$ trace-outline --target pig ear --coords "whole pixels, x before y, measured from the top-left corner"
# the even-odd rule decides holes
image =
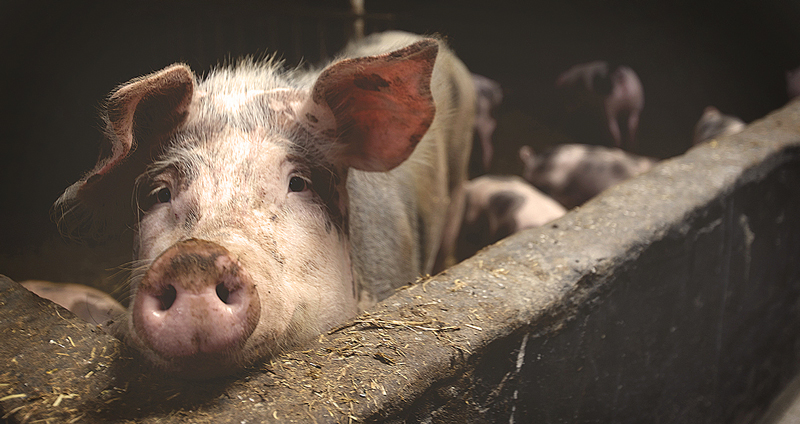
[[[366,171],[387,171],[399,165],[408,158],[429,127],[435,115],[435,107],[430,88],[432,72],[438,50],[438,41],[431,39],[426,39],[385,55],[348,59],[338,62],[325,69],[314,84],[310,96],[300,108],[298,115],[300,122],[313,133],[331,142],[332,161]]]
[[[106,133],[96,167],[83,178],[68,188],[54,206],[54,216],[63,234],[80,238],[102,238],[131,223],[134,215],[131,205],[131,197],[136,177],[142,173],[155,152],[175,128],[185,120],[194,90],[194,76],[187,66],[179,64],[132,81],[118,88],[109,98],[106,111]]]

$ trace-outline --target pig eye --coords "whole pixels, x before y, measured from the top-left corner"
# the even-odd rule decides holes
[[[307,187],[307,182],[303,178],[296,176],[292,176],[289,182],[289,187],[290,191],[295,192],[300,192],[304,191]]]
[[[171,191],[167,188],[166,187],[159,189],[156,193],[156,198],[159,203],[166,203],[170,202],[171,198]]]

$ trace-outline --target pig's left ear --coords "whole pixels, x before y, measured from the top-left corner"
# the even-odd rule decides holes
[[[330,149],[332,162],[366,171],[386,171],[394,168],[407,159],[428,129],[435,115],[435,107],[430,88],[432,72],[438,50],[438,41],[431,39],[425,39],[385,55],[348,59],[338,62],[326,68],[317,79],[309,97],[300,108],[297,118],[309,131],[325,140],[331,141]]]

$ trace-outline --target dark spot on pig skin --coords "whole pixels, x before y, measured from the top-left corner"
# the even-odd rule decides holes
[[[195,269],[199,269],[202,271],[206,271],[214,266],[214,262],[216,258],[216,255],[210,256],[195,254],[185,254],[181,255],[177,255],[170,260],[170,268],[172,271],[181,273]]]
[[[318,263],[316,261],[310,260],[304,260],[301,267],[301,272],[304,274],[312,275],[318,272],[320,268]]]
[[[376,74],[369,75],[360,75],[356,77],[353,81],[354,85],[359,88],[364,90],[373,91],[380,91],[381,88],[385,88],[390,86],[389,82],[384,79],[380,76]]]
[[[307,113],[306,115],[306,119],[313,123],[318,123],[318,119],[312,114],[311,113]]]
[[[515,201],[515,197],[513,193],[507,192],[501,192],[492,196],[489,200],[489,205],[490,209],[494,210],[497,214],[502,215],[507,214],[511,208]]]
[[[195,253],[177,254],[170,260],[168,272],[164,274],[168,276],[178,278],[178,276],[183,276],[181,279],[186,288],[190,288],[194,283],[200,286],[203,286],[203,278],[186,278],[187,276],[198,275],[219,274],[221,270],[216,267],[216,260],[220,255],[220,253],[211,253],[204,255]],[[238,274],[240,270],[239,266],[234,264],[227,267],[226,271],[232,274]]]
[[[498,226],[493,242],[497,241],[508,236],[516,231],[516,221],[514,218],[517,213],[516,211],[521,207],[524,202],[524,198],[511,191],[503,191],[492,196],[489,200],[489,207],[493,212],[496,217],[501,218],[497,224]]]
[[[621,179],[628,177],[626,168],[620,163],[616,162],[612,164],[612,174],[616,177],[620,178]]]
[[[282,267],[285,265],[285,259],[278,251],[276,246],[271,247],[273,248],[268,249],[269,252],[275,261]]]

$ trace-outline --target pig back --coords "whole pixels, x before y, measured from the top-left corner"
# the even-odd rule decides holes
[[[379,173],[350,170],[347,185],[350,202],[350,234],[354,274],[361,289],[361,306],[365,307],[392,294],[396,288],[414,281],[419,276],[432,272],[449,213],[461,217],[449,210],[452,204],[461,204],[456,198],[463,195],[461,188],[467,177],[467,170],[472,140],[476,98],[474,86],[466,66],[440,41],[439,49],[431,80],[431,90],[436,107],[434,120],[408,160],[389,172]],[[385,53],[418,41],[422,37],[402,32],[387,32],[368,37],[358,44],[350,44],[344,54],[351,57]]]

